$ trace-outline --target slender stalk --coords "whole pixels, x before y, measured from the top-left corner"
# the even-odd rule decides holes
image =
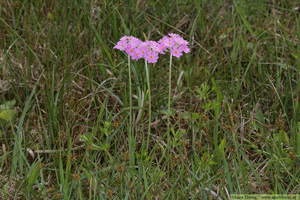
[[[148,152],[149,138],[150,140],[151,124],[151,112],[152,114],[151,109],[151,94],[150,90],[151,92],[150,86],[149,73],[147,65],[147,61],[145,59],[145,66],[147,81],[148,88],[149,98],[149,121],[148,130],[147,145],[147,150]]]
[[[171,75],[172,59],[172,54],[170,54],[170,58],[169,69],[169,89],[168,104],[168,117],[167,132],[169,136],[170,128],[169,130],[170,118],[170,107],[171,91]]]
[[[133,138],[132,129],[132,91],[131,74],[130,59],[130,55],[128,55],[128,65],[129,81],[129,93],[130,109],[130,113],[129,130],[129,148],[131,164],[135,164],[133,163],[134,161],[134,155],[132,142]]]
[[[172,59],[172,55],[170,52],[170,56],[169,71],[169,87],[168,104],[168,115],[167,132],[167,146],[168,158],[170,155],[171,149],[171,145],[170,128],[170,115],[171,111],[170,107],[171,101],[171,75]]]

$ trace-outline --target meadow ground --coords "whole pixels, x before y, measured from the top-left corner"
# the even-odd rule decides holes
[[[262,1],[228,0],[164,0],[160,1],[74,0],[0,0],[0,7],[0,163],[0,198],[5,199],[228,199],[233,194],[300,194],[299,158],[300,152],[300,106],[299,101],[300,83],[299,40],[300,36],[299,5],[296,1],[282,0]],[[148,64],[149,69],[150,91],[148,86],[143,61],[131,61],[129,71],[126,54],[113,48],[123,35],[131,35],[144,40],[158,40],[169,33],[177,33],[189,42],[191,52],[177,59],[173,57],[170,107],[172,112],[168,112],[169,74],[169,54],[161,56],[156,64]],[[149,92],[151,92],[151,113],[149,109]],[[132,84],[129,88],[129,76]]]

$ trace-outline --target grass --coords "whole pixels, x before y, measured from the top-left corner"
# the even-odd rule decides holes
[[[231,194],[300,194],[299,161],[300,148],[299,55],[300,20],[296,2],[290,1],[218,1],[165,0],[161,1],[104,1],[6,0],[0,2],[0,128],[0,196],[4,199],[228,199]],[[149,84],[143,61],[132,61],[128,67],[126,55],[112,48],[122,35],[131,35],[143,39],[157,40],[170,32],[177,33],[189,41],[192,52],[172,61],[171,110],[175,111],[168,121],[169,71],[169,57],[161,56],[157,64],[148,64]],[[151,104],[149,108],[149,87],[151,91]]]

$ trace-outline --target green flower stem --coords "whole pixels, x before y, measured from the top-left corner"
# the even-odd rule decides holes
[[[148,149],[149,141],[150,137],[151,127],[151,112],[152,114],[151,109],[151,94],[150,90],[151,92],[150,85],[149,70],[147,66],[147,62],[145,59],[145,67],[147,79],[148,90],[149,96],[149,120],[148,131],[147,146],[147,151]]]
[[[129,93],[130,109],[130,113],[129,130],[129,148],[131,164],[135,164],[133,163],[134,161],[134,156],[133,147],[132,140],[133,142],[132,125],[132,115],[133,117],[132,112],[132,90],[131,75],[130,58],[129,54],[128,56],[128,65],[129,81]]]
[[[168,147],[168,151],[167,149],[168,155],[171,151],[171,144],[170,129],[170,117],[171,109],[170,111],[171,97],[171,75],[172,59],[172,54],[170,54],[169,72],[169,89],[168,104],[168,118],[167,129]]]
[[[168,117],[167,132],[169,136],[170,128],[169,130],[170,118],[170,112],[171,114],[170,108],[171,92],[171,75],[172,59],[172,54],[170,54],[170,58],[169,71],[169,89],[168,104]]]

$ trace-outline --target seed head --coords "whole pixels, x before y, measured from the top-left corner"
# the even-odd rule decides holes
[[[107,194],[107,198],[110,199],[112,198],[113,192],[111,189],[108,189]]]
[[[87,148],[87,150],[93,150],[93,146],[92,145],[88,145]]]
[[[73,179],[78,182],[80,179],[80,175],[76,173],[77,174],[73,174]]]

